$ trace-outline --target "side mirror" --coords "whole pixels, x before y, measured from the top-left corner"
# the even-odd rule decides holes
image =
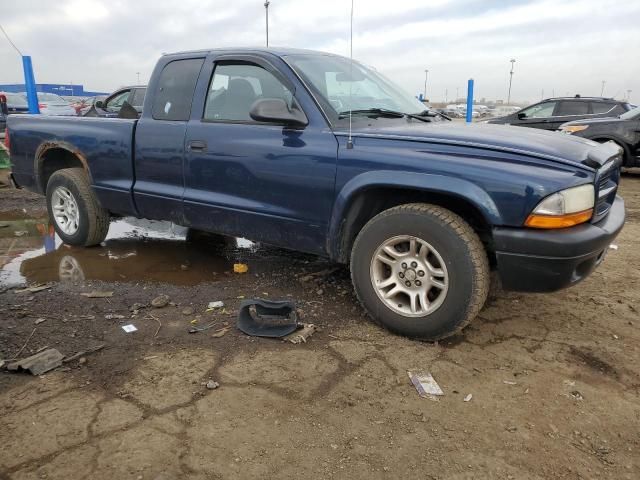
[[[96,101],[94,105],[95,105],[96,108],[100,108],[103,109],[104,107],[104,102],[101,100],[97,100],[99,101]]]
[[[526,113],[521,112],[517,114],[517,118],[520,120],[522,120],[526,118],[527,118],[527,117]]]
[[[265,98],[254,102],[249,113],[251,118],[256,121],[271,123],[282,123],[294,126],[305,126],[309,123],[306,114],[296,107],[289,109],[285,101],[281,99]]]

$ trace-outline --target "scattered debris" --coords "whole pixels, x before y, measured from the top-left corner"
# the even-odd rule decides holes
[[[195,311],[193,307],[185,307],[181,312],[183,315],[188,316],[193,315]]]
[[[340,269],[340,267],[334,267],[315,272],[299,277],[298,280],[303,283],[306,283],[317,279],[322,276],[327,276],[334,273]]]
[[[298,318],[294,303],[290,301],[275,301],[260,299],[254,299],[241,302],[236,327],[246,334],[251,336],[274,337],[283,337],[296,331],[299,327]]]
[[[120,319],[124,319],[125,317],[124,315],[118,314],[114,314],[110,313],[105,315],[104,318],[108,320]]]
[[[436,396],[442,396],[444,393],[431,374],[427,372],[417,372],[407,371],[409,378],[421,397],[437,400]]]
[[[617,251],[619,248],[620,247],[616,244],[610,244],[609,247],[610,251],[611,250]]]
[[[78,363],[80,364],[78,365],[83,365],[87,363],[87,361],[86,357],[80,357]]]
[[[67,363],[72,361],[80,357],[84,358],[84,356],[88,354],[97,352],[105,347],[105,344],[101,344],[97,346],[83,351],[78,352],[72,356],[66,357],[62,360],[63,363]],[[86,363],[86,358],[85,361]]]
[[[36,325],[40,324],[46,321],[46,319],[44,318],[37,318],[34,323]]]
[[[22,352],[26,347],[35,332],[37,327],[34,327],[34,328],[24,344],[23,345],[13,358],[14,359],[18,358]]]
[[[0,360],[0,369],[2,369],[4,367],[5,363],[5,361],[4,360]]]
[[[219,383],[216,382],[212,380],[209,380],[205,385],[207,389],[212,390],[216,389],[219,387]]]
[[[233,269],[234,273],[247,273],[248,271],[248,265],[243,263],[236,263],[233,265]]]
[[[318,328],[313,324],[301,324],[302,328],[284,337],[283,340],[288,341],[293,344],[306,343],[309,337],[313,335]]]
[[[33,375],[40,375],[58,367],[62,365],[62,361],[64,357],[57,349],[49,348],[31,356],[7,365],[7,369],[11,371],[18,371],[27,370]]]
[[[224,336],[229,331],[231,327],[227,327],[229,326],[225,327],[224,327],[216,331],[211,334],[211,337],[216,338],[220,338]]]
[[[151,301],[151,305],[155,308],[162,308],[168,305],[170,300],[169,296],[164,294],[161,294],[155,298]]]
[[[192,320],[189,322],[193,325],[197,324],[198,323],[198,319],[196,318]]]
[[[128,325],[123,325],[121,328],[127,333],[131,333],[137,331],[138,329],[132,324],[126,324]]]
[[[216,308],[220,308],[224,307],[224,302],[222,301],[213,301],[208,303],[207,311],[210,311]]]
[[[155,338],[158,334],[162,326],[162,324],[160,320],[152,314],[150,313],[149,312],[148,317],[154,320],[158,323],[158,327],[153,337]]]
[[[472,400],[473,396],[471,393],[467,395],[466,395],[463,400],[464,402],[468,402]]]
[[[27,292],[34,293],[38,292],[52,288],[53,284],[54,283],[48,283],[46,284],[38,284],[28,287],[21,289],[15,290],[15,293],[22,293]]]
[[[20,237],[24,236],[28,234],[28,231],[20,230],[22,231],[15,231],[13,236]]]
[[[572,397],[575,399],[580,401],[585,399],[584,398],[583,396],[579,391],[575,390],[570,392],[571,397]]]
[[[108,298],[113,297],[113,291],[97,291],[96,290],[86,293],[82,293],[79,295],[89,298]]]
[[[215,320],[209,324],[202,327],[193,327],[188,330],[188,333],[196,333],[207,330],[213,327],[217,322],[217,320]]]
[[[517,382],[505,380],[502,382],[507,385],[517,385]]]
[[[137,314],[139,311],[146,308],[150,305],[141,303],[135,302],[129,309],[132,313]]]

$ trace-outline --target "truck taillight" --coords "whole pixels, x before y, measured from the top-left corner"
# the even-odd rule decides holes
[[[47,105],[45,104],[41,104],[41,103],[37,106],[39,106],[39,109],[43,109],[47,108]]]

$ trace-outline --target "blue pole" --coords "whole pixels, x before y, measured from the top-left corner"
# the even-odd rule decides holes
[[[473,102],[473,96],[474,80],[469,78],[468,83],[467,101],[466,120],[467,124],[472,122]]]
[[[39,108],[35,81],[32,64],[31,57],[29,56],[22,56],[25,81],[25,85],[26,91],[29,110],[29,114],[39,114],[40,112]]]

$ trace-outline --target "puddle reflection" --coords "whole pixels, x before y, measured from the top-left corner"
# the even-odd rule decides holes
[[[0,285],[10,286],[25,283],[37,283],[53,281],[70,282],[80,282],[85,280],[166,282],[181,285],[189,285],[215,280],[217,274],[233,270],[232,264],[237,261],[245,261],[258,249],[255,245],[243,239],[230,239],[226,246],[219,243],[208,243],[206,239],[187,241],[188,229],[166,222],[142,220],[128,218],[112,222],[107,239],[101,246],[89,248],[73,247],[63,244],[46,220],[20,220],[0,221]],[[252,272],[267,269],[259,262],[252,262]],[[271,268],[279,258],[270,257]]]

